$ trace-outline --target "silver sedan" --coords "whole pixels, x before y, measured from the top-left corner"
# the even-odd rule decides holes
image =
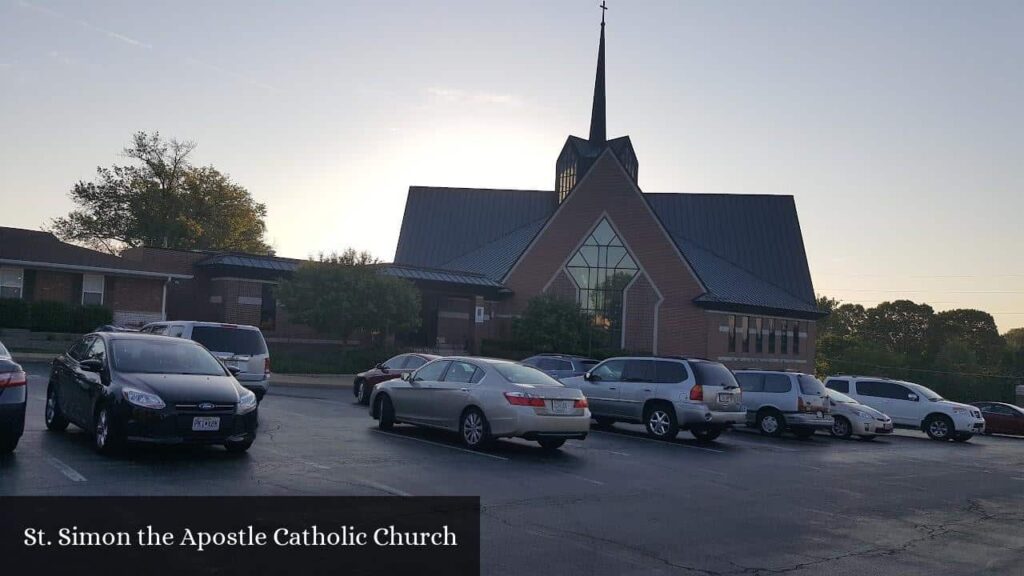
[[[426,364],[414,372],[378,385],[373,391],[370,401],[370,413],[383,430],[391,429],[394,424],[406,423],[459,432],[462,442],[469,448],[482,448],[496,437],[518,437],[537,442],[545,449],[558,449],[568,439],[583,439],[588,435],[591,416],[586,399],[580,390],[568,388],[539,370],[508,361],[470,357],[447,357]]]
[[[828,389],[827,393],[829,397],[830,411],[833,417],[833,425],[830,431],[833,436],[847,438],[854,435],[865,440],[873,439],[877,434],[893,434],[893,421],[889,416],[875,409],[860,403],[856,400],[832,389]]]

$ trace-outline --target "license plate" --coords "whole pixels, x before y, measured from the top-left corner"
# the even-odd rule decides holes
[[[816,412],[816,417],[817,419],[821,419],[823,418],[823,414],[821,411],[817,411],[819,412]]]
[[[564,414],[569,413],[572,409],[573,405],[573,401],[569,400],[551,400],[551,406],[552,412],[559,414]]]
[[[192,431],[218,431],[220,426],[220,417],[194,417],[192,424]]]
[[[723,404],[727,404],[732,403],[733,395],[726,393],[718,393],[718,402]]]

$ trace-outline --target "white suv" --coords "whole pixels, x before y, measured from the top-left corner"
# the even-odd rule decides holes
[[[738,370],[734,372],[743,394],[743,403],[747,411],[747,423],[756,427],[764,434],[770,436],[780,436],[787,430],[801,438],[808,438],[818,430],[826,431],[832,428],[834,421],[830,413],[830,405],[825,387],[814,375],[794,372],[765,370]]]
[[[925,386],[905,381],[863,376],[831,376],[826,379],[826,387],[847,395],[864,404],[889,415],[895,425],[921,429],[933,440],[953,440],[962,442],[985,430],[985,422],[979,409],[973,406],[948,401]]]
[[[189,321],[166,321],[148,324],[140,330],[142,332],[190,339],[204,346],[227,366],[233,372],[236,379],[242,386],[252,391],[260,402],[270,387],[270,356],[265,340],[260,330],[256,326],[209,322]]]

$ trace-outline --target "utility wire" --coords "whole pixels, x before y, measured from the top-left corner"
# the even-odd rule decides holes
[[[878,365],[869,363],[846,360],[841,360],[825,358],[826,362],[843,363],[857,365],[874,368],[889,370],[901,370],[926,373],[956,376],[972,376],[1024,381],[1024,375],[1008,375],[945,371],[895,366]]]

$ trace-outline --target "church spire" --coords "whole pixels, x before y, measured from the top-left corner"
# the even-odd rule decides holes
[[[603,144],[607,141],[606,128],[605,78],[605,12],[608,8],[603,0],[601,6],[602,15],[599,50],[594,93],[589,141],[594,144]]]

